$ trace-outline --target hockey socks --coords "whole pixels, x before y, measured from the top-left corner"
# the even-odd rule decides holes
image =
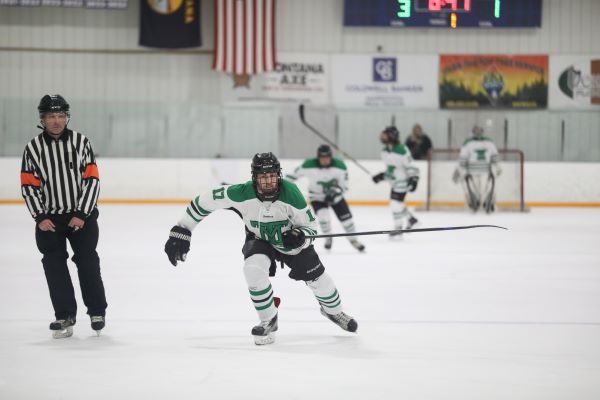
[[[332,314],[332,315],[340,313],[342,310],[341,300],[339,294],[331,277],[327,273],[323,273],[321,276],[314,280],[305,282],[312,291],[323,310],[328,314]]]

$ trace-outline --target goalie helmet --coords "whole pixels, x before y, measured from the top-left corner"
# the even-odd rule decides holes
[[[317,150],[317,156],[318,162],[320,167],[328,167],[331,165],[332,159],[332,151],[330,146],[326,144],[322,144],[324,145],[319,146]],[[329,159],[329,161],[325,166],[322,162],[321,159],[326,157],[330,158]]]
[[[280,163],[277,158],[271,151],[267,153],[258,153],[253,157],[251,165],[252,181],[258,199],[262,201],[275,201],[279,195],[281,187],[282,176]],[[258,178],[260,174],[264,174],[267,173],[277,173],[277,184],[275,188],[267,189],[259,186]]]
[[[58,94],[52,95],[46,95],[42,97],[38,106],[39,116],[42,120],[46,113],[63,112],[70,118],[70,106],[68,102],[62,96]]]
[[[472,129],[472,133],[474,138],[479,139],[483,138],[483,135],[484,131],[482,127],[478,125],[474,125]]]
[[[398,129],[394,126],[387,126],[382,132],[380,137],[383,144],[395,144],[399,143],[399,139],[400,135]]]

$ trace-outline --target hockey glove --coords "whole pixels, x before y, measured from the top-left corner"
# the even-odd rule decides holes
[[[188,229],[178,226],[174,226],[169,233],[169,238],[165,245],[165,251],[168,256],[169,260],[173,266],[177,266],[177,261],[185,261],[188,252],[190,248],[191,233]]]
[[[418,183],[419,177],[417,176],[413,176],[408,178],[408,186],[409,192],[413,192],[416,190]]]
[[[342,190],[339,186],[332,186],[326,194],[325,201],[330,204],[335,204],[341,200],[342,198],[343,191]]]
[[[377,184],[385,179],[385,172],[382,172],[377,174],[372,177],[373,182]]]
[[[295,228],[290,230],[283,232],[282,237],[283,244],[285,248],[289,249],[293,249],[298,248],[304,245],[306,239],[305,234],[303,231],[297,228]]]

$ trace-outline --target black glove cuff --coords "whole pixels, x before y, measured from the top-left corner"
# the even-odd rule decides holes
[[[191,233],[188,229],[177,226],[174,226],[171,230],[168,236],[180,240],[191,241]]]

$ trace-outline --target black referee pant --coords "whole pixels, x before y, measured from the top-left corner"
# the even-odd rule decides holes
[[[95,209],[85,221],[84,227],[76,232],[67,226],[73,214],[50,215],[49,217],[55,225],[55,232],[49,231],[42,231],[36,226],[36,241],[38,249],[43,255],[42,262],[56,318],[63,319],[70,317],[76,318],[77,306],[72,282],[67,265],[68,254],[66,243],[68,239],[74,254],[72,260],[77,266],[79,279],[83,300],[87,308],[87,314],[91,316],[104,316],[107,306],[104,288],[100,271],[99,258],[96,250],[99,234],[97,219],[99,210]]]

